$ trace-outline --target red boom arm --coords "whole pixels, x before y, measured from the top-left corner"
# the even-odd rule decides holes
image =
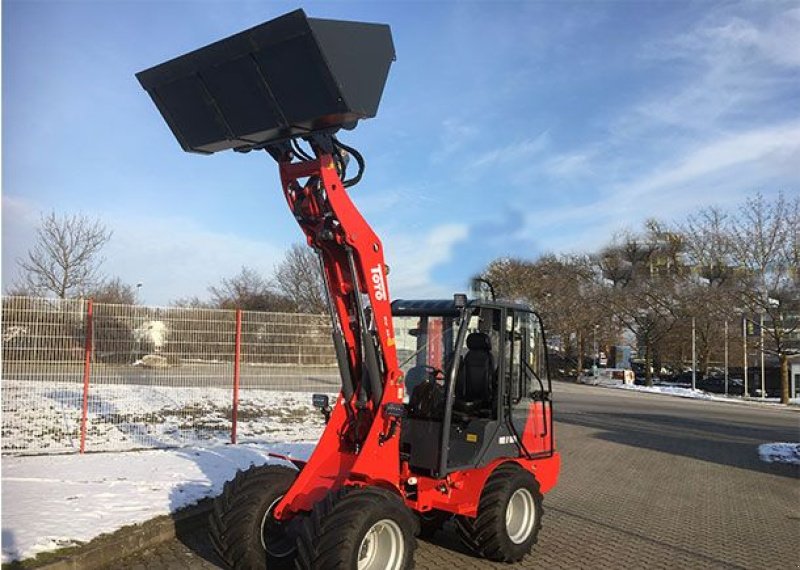
[[[287,153],[279,159],[282,187],[289,206],[311,246],[320,257],[333,320],[334,340],[339,353],[343,388],[327,427],[314,452],[295,483],[276,509],[275,516],[280,519],[303,510],[308,510],[329,491],[349,482],[357,481],[400,488],[399,433],[392,424],[400,420],[386,413],[386,404],[402,404],[404,385],[398,365],[382,244],[350,199],[340,178],[332,155],[317,151],[317,159],[292,163],[292,153]]]

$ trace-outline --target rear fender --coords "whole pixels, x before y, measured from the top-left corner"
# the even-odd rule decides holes
[[[514,463],[533,474],[539,484],[542,493],[546,493],[556,485],[560,464],[560,457],[557,452],[550,457],[529,460],[521,458],[509,459],[501,459],[482,468],[462,471],[450,474],[446,479],[418,478],[416,501],[405,501],[409,507],[420,512],[437,509],[469,517],[476,517],[482,492],[489,478],[500,465]]]

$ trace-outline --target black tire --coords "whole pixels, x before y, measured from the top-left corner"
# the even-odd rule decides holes
[[[296,554],[296,520],[283,524],[273,520],[268,512],[286,493],[296,478],[299,471],[288,467],[270,465],[254,467],[237,473],[234,479],[225,483],[222,494],[215,499],[210,519],[210,538],[217,553],[228,568],[237,569],[267,569],[292,568]]]
[[[449,512],[436,509],[431,510],[423,513],[416,513],[419,527],[418,537],[424,539],[429,539],[434,537],[436,533],[440,531],[446,522],[452,518],[453,514]]]
[[[408,570],[414,567],[413,555],[416,545],[417,520],[396,493],[375,487],[355,488],[350,487],[330,494],[324,500],[319,502],[308,516],[304,516],[298,538],[297,568],[301,570],[352,570],[358,567],[360,557],[373,555],[373,568],[383,570]],[[393,565],[380,559],[387,551],[377,546],[371,549],[370,545],[375,538],[366,539],[372,529],[378,529],[377,536],[395,537]]]
[[[543,514],[542,497],[538,483],[532,474],[515,464],[504,464],[497,468],[488,480],[481,494],[477,516],[473,518],[456,516],[456,528],[463,543],[476,554],[494,561],[510,563],[519,561],[530,552],[537,541]],[[519,534],[512,539],[506,523],[506,513],[512,497],[516,497],[515,505],[521,502],[529,507],[532,502],[534,520],[520,524]]]

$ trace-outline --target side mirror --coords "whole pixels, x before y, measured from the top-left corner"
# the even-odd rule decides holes
[[[330,418],[332,410],[330,406],[330,400],[328,395],[322,394],[313,394],[312,399],[312,405],[323,413],[325,420],[326,425]]]
[[[322,409],[329,408],[329,396],[324,394],[314,394],[312,397],[312,404],[315,408]]]

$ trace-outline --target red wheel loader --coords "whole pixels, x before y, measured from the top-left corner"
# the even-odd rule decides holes
[[[462,541],[476,554],[495,561],[516,562],[530,552],[542,524],[542,496],[557,483],[560,459],[554,448],[552,405],[545,339],[540,318],[527,305],[455,295],[451,300],[391,301],[382,243],[352,203],[347,190],[359,181],[365,167],[362,155],[336,138],[340,129],[353,129],[360,120],[375,116],[395,51],[387,25],[308,18],[301,9],[136,74],[184,150],[208,154],[230,149],[241,152],[264,150],[278,163],[282,188],[289,208],[318,257],[326,287],[342,389],[333,403],[324,395],[314,395],[313,402],[325,416],[328,425],[308,461],[284,457],[283,465],[258,466],[237,474],[216,501],[210,523],[211,540],[224,563],[233,568],[294,567],[316,569],[400,570],[412,567],[416,536],[432,534],[452,517]]]

